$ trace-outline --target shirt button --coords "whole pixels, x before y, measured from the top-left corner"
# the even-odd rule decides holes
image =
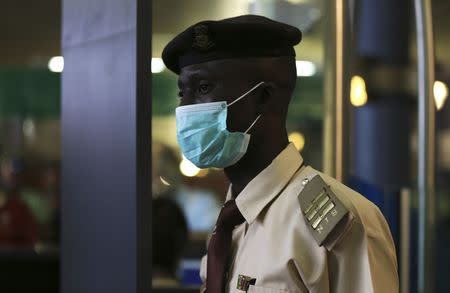
[[[309,178],[304,178],[302,182],[303,187],[304,186],[308,184],[309,182]]]

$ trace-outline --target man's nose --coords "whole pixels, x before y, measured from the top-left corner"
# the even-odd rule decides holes
[[[187,94],[185,94],[184,96],[183,94],[183,98],[182,96],[179,103],[179,106],[184,106],[188,105],[195,104],[195,100],[191,95]]]
[[[182,106],[189,105],[186,100],[187,99],[181,98],[178,106]]]

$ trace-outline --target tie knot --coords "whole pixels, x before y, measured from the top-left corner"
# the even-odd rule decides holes
[[[238,208],[236,204],[235,200],[230,200],[225,203],[225,204],[220,212],[219,216],[217,220],[216,227],[217,230],[230,230],[234,229],[234,227],[244,222],[244,218]]]

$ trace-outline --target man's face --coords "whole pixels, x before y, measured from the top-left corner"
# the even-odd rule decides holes
[[[178,82],[180,101],[179,106],[222,101],[230,103],[255,86],[259,81],[252,80],[252,76],[248,76],[248,69],[236,60],[224,60],[212,61],[199,64],[190,65],[182,68],[179,77]],[[258,97],[261,93],[260,89],[257,89],[235,104],[228,108],[227,127],[229,131],[245,131],[257,116]]]

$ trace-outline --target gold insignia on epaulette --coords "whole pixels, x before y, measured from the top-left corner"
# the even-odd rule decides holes
[[[318,174],[311,179],[305,178],[302,183],[303,188],[298,196],[298,199],[301,207],[302,213],[307,222],[307,225],[316,241],[319,245],[323,244],[327,237],[333,230],[340,221],[348,212],[348,211],[336,196],[331,189]]]
[[[192,46],[200,50],[207,50],[213,47],[215,44],[211,39],[208,30],[208,26],[204,24],[201,24],[194,27],[194,40]]]

